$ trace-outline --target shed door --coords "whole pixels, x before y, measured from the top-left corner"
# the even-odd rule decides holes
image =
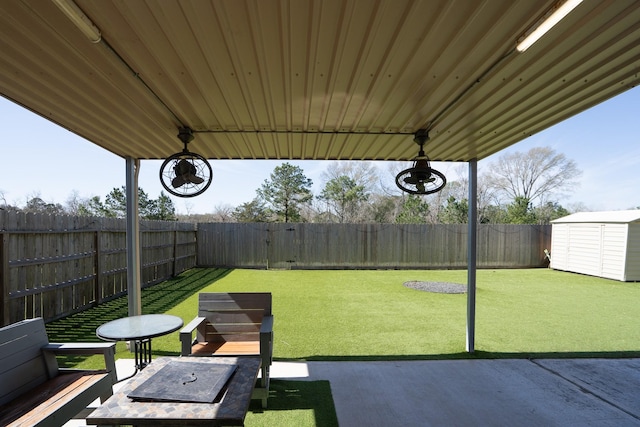
[[[624,280],[624,269],[626,248],[627,232],[627,224],[602,224],[601,229],[600,276],[618,280]]]

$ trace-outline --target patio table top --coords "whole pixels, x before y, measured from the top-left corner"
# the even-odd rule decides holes
[[[86,419],[87,424],[104,425],[132,424],[137,425],[155,425],[171,423],[173,425],[196,426],[201,425],[216,426],[243,425],[261,362],[259,358],[253,357],[200,357],[196,358],[180,357],[163,357],[155,360],[143,371],[128,382]],[[229,381],[221,399],[212,403],[170,402],[156,401],[135,401],[127,396],[170,362],[174,363],[187,363],[192,362],[216,364],[236,364],[238,368]]]

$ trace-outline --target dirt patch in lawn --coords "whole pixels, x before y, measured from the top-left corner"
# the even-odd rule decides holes
[[[408,281],[403,284],[405,287],[422,291],[438,293],[455,294],[466,293],[466,285],[456,283],[446,282],[415,281]]]

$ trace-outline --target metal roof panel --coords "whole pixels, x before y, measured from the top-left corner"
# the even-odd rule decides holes
[[[163,159],[183,148],[176,135],[179,127],[192,127],[196,136],[189,149],[211,159],[296,159],[403,160],[415,157],[414,132],[430,127],[430,140],[424,147],[431,160],[456,161],[479,160],[636,85],[640,79],[640,2],[632,0],[585,2],[529,50],[520,54],[513,52],[518,39],[555,4],[555,0],[325,0],[321,2],[274,0],[237,0],[230,2],[200,0],[141,0],[136,2],[76,0],[77,5],[102,32],[102,42],[93,44],[52,3],[35,0],[5,0],[0,3],[0,94],[118,155],[142,159]]]

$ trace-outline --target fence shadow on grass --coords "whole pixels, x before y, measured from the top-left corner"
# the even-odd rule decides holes
[[[164,313],[200,290],[230,273],[232,269],[193,268],[173,278],[142,290],[141,297],[143,314]],[[50,342],[97,342],[101,341],[95,334],[96,329],[106,322],[128,316],[128,299],[125,295],[84,311],[47,324],[46,327]]]

